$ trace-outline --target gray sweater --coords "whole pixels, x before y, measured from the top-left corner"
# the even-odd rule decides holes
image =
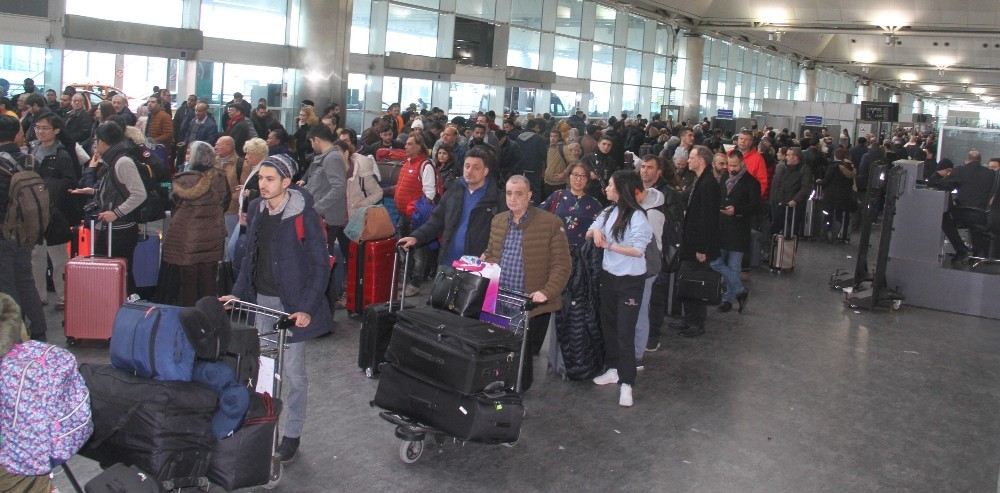
[[[346,164],[337,148],[332,147],[327,152],[315,156],[306,176],[304,188],[313,196],[315,210],[323,217],[326,224],[333,226],[343,226],[347,224],[348,216],[346,190]]]

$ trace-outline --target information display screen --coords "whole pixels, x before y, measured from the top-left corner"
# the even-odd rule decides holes
[[[863,101],[861,104],[861,120],[866,121],[889,121],[894,122],[898,121],[899,107],[899,103],[881,102]]]

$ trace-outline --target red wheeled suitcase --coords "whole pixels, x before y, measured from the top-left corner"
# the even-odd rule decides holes
[[[65,296],[64,331],[68,344],[78,339],[89,339],[110,340],[117,311],[126,300],[126,259],[110,258],[111,251],[110,230],[109,224],[108,258],[93,257],[95,242],[93,236],[90,244],[91,256],[72,258],[67,262],[65,272]]]
[[[363,241],[359,243],[351,242],[349,248],[346,276],[347,281],[346,298],[346,309],[350,312],[356,314],[362,313],[366,307],[375,304],[389,301],[393,273],[395,266],[396,236],[380,240]]]

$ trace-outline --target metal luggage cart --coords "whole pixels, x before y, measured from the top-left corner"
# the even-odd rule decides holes
[[[537,306],[527,294],[501,289],[498,295],[496,310],[494,314],[481,313],[480,320],[513,332],[521,337],[521,343],[516,382],[514,386],[504,390],[512,390],[520,394],[522,386],[522,372],[527,349],[528,321],[528,312]],[[395,434],[400,440],[399,457],[405,464],[412,464],[418,461],[422,455],[425,441],[429,438],[439,447],[437,451],[442,452],[441,446],[448,441],[464,445],[465,441],[404,415],[390,411],[381,411],[379,416],[396,426]],[[505,443],[504,446],[513,446],[513,443]]]
[[[261,347],[261,371],[269,367],[273,368],[270,384],[264,386],[270,388],[271,395],[278,399],[281,395],[282,379],[281,375],[288,331],[294,324],[288,313],[247,302],[238,300],[229,300],[224,306],[229,315],[231,324],[253,328],[257,328]],[[282,467],[277,452],[280,435],[279,427],[280,419],[279,415],[272,434],[271,456],[269,482],[263,487],[270,489],[276,486],[281,479]],[[257,384],[260,389],[260,373],[258,373]]]

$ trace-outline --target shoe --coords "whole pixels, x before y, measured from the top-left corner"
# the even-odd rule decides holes
[[[633,407],[633,400],[632,389],[631,385],[627,384],[622,384],[620,387],[619,405],[623,407]]]
[[[420,288],[412,284],[407,284],[404,289],[404,296],[415,296],[420,294]]]
[[[688,330],[681,332],[682,336],[690,338],[699,337],[705,333],[704,326],[691,326]]]
[[[637,362],[636,370],[637,372],[642,371],[644,371],[645,367],[643,363],[640,361]]]
[[[683,332],[689,328],[688,324],[687,324],[683,322],[671,322],[667,324],[670,329],[671,329]]]
[[[658,341],[654,342],[653,341],[649,341],[645,350],[647,352],[655,352],[659,350],[662,344]]]
[[[300,438],[296,438],[282,437],[282,440],[278,448],[276,453],[281,463],[286,463],[291,462],[295,456],[300,443]]]
[[[617,369],[612,368],[607,370],[604,374],[594,378],[593,381],[596,385],[601,385],[614,384],[619,382],[619,377]]]
[[[743,313],[746,303],[747,305],[748,299],[749,291],[745,290],[744,292],[737,296],[737,300],[739,305],[738,309],[738,313]]]
[[[732,310],[732,303],[727,301],[726,302],[722,302],[717,308],[718,312],[724,313],[728,312]]]
[[[64,311],[65,309],[65,303],[63,302],[59,302],[55,304],[54,309],[56,311]]]

